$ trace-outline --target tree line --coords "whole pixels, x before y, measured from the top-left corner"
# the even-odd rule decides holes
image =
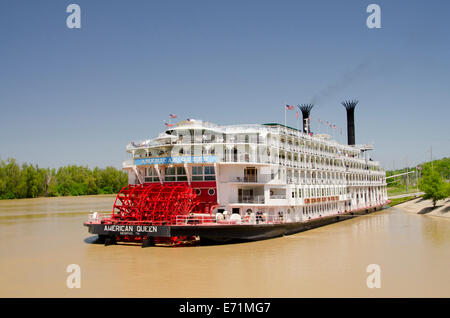
[[[14,158],[10,158],[5,161],[0,160],[0,199],[12,199],[41,197],[90,195],[101,194],[109,194],[118,193],[124,186],[128,184],[128,177],[126,173],[110,166],[103,169],[99,168],[90,169],[86,166],[68,165],[57,169],[41,168],[35,165],[25,163],[20,166]]]
[[[415,172],[417,167],[417,176],[420,178],[423,176],[424,172],[432,168],[440,175],[445,182],[450,182],[450,158],[445,157],[441,159],[423,163],[416,166],[406,168],[402,168],[394,170],[386,170],[386,177],[403,173],[408,172]],[[395,187],[404,186],[408,179],[410,183],[414,183],[416,176],[416,174],[409,174],[409,176],[404,175],[397,177],[394,179],[389,179],[388,187]]]

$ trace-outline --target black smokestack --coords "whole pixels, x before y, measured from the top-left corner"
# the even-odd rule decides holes
[[[302,114],[303,122],[303,132],[305,133],[309,133],[310,131],[310,122],[309,118],[310,116],[310,112],[314,105],[312,104],[302,104],[296,106],[301,110]]]
[[[342,102],[342,105],[346,108],[347,112],[347,129],[348,145],[355,145],[355,129],[354,116],[354,112],[355,108],[358,103],[358,100],[350,100]]]

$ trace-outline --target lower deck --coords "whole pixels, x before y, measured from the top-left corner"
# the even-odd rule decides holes
[[[105,246],[116,242],[117,237],[124,236],[143,237],[142,246],[154,245],[154,237],[198,237],[203,241],[221,242],[240,241],[251,241],[272,238],[296,233],[345,220],[355,216],[366,214],[382,209],[384,205],[379,205],[355,210],[298,222],[289,222],[277,220],[267,220],[261,219],[253,224],[242,222],[233,222],[228,220],[220,221],[216,221],[211,219],[201,221],[195,218],[188,219],[175,225],[159,225],[98,223],[90,222],[84,224],[88,227],[90,233],[99,235],[99,237],[105,241]]]

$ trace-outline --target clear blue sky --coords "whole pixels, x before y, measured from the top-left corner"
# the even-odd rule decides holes
[[[403,165],[407,158],[410,165],[429,159],[430,144],[435,158],[450,155],[450,1],[282,1],[240,0],[202,1],[198,0],[168,1],[34,1],[0,0],[0,159],[14,157],[20,162],[35,163],[42,167],[75,164],[104,167],[108,165],[119,167],[127,155],[124,148],[129,141],[147,139],[161,132],[170,112],[182,118],[197,118],[222,124],[284,122],[284,103],[295,104],[317,101],[311,113],[313,130],[317,131],[319,118],[345,128],[345,110],[339,103],[346,98],[358,98],[360,102],[356,109],[356,143],[375,143],[374,158],[381,161],[386,168]],[[71,3],[79,4],[82,11],[81,30],[66,28],[66,6]],[[381,5],[381,29],[368,29],[366,8],[371,2]],[[287,123],[296,127],[295,113],[291,112]]]

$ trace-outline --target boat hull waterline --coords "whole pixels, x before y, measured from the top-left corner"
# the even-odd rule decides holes
[[[254,241],[268,239],[297,233],[349,219],[381,210],[384,206],[380,205],[349,212],[321,217],[305,221],[276,223],[246,224],[214,224],[184,225],[133,225],[111,224],[102,224],[85,222],[84,225],[88,227],[89,233],[98,235],[106,245],[115,243],[115,236],[121,236],[148,237],[142,241],[143,246],[153,245],[152,238],[157,237],[195,236],[200,237],[200,241],[223,243],[237,241]]]

